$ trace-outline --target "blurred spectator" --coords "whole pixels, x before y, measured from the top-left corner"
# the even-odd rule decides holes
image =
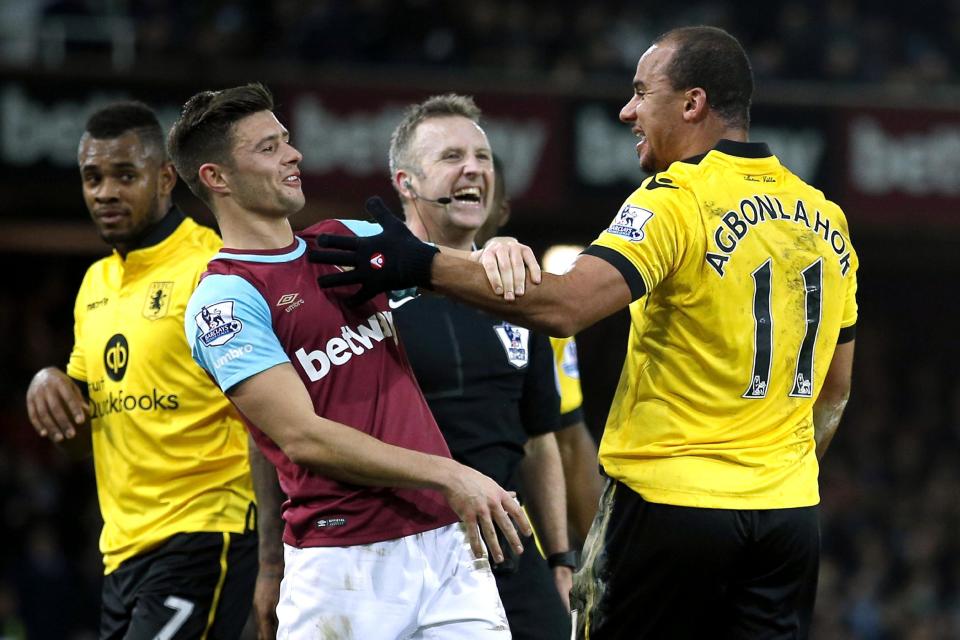
[[[19,598],[16,589],[8,582],[0,580],[0,637],[4,640],[26,640],[26,628],[19,614]]]
[[[895,3],[870,3],[854,0],[784,0],[777,2],[718,0],[693,2],[680,9],[665,3],[642,6],[622,0],[596,0],[570,12],[544,0],[479,0],[466,4],[445,0],[358,0],[354,2],[294,0],[260,3],[249,0],[131,0],[124,2],[57,0],[37,8],[38,2],[10,0],[2,13],[23,22],[4,39],[0,55],[13,64],[30,65],[43,51],[36,51],[29,33],[51,19],[76,17],[129,19],[134,26],[139,60],[145,63],[226,59],[335,65],[387,64],[401,67],[485,70],[526,78],[548,77],[559,83],[577,83],[585,77],[618,78],[635,66],[638,44],[678,24],[711,24],[728,29],[745,44],[757,66],[758,77],[782,80],[834,80],[852,83],[883,82],[925,86],[960,82],[960,3],[949,0],[923,0],[921,8]],[[101,45],[83,42],[73,44],[72,52],[110,52]]]

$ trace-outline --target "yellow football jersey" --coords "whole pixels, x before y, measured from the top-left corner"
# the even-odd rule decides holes
[[[85,276],[75,303],[75,341],[67,369],[67,374],[88,384],[92,413],[91,427],[98,496],[104,524],[99,543],[108,575],[123,561],[147,550],[176,533],[205,531],[244,532],[253,499],[245,427],[230,403],[192,358],[183,332],[185,307],[207,264],[222,244],[215,233],[174,210],[162,223],[176,228],[159,243],[129,252],[125,260],[117,252],[92,264]]]
[[[714,149],[647,179],[626,201],[609,227],[586,252],[606,260],[621,271],[633,291],[628,353],[600,447],[600,460],[606,472],[653,502],[707,508],[758,509],[810,506],[819,502],[812,409],[838,342],[851,340],[857,317],[856,290],[858,261],[842,209],[783,167],[764,144],[723,141]]]
[[[550,341],[554,356],[554,362],[558,388],[561,402],[560,409],[562,426],[567,426],[573,423],[567,419],[571,416],[576,416],[576,420],[582,419],[578,411],[582,405],[582,392],[580,380],[576,344],[573,337],[563,338],[556,338],[551,337]]]

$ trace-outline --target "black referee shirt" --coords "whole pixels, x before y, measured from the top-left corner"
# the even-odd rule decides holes
[[[506,489],[522,492],[518,474],[527,438],[560,429],[558,392],[549,338],[443,297],[422,295],[395,308],[393,313],[400,337],[426,399],[456,460],[489,476]]]

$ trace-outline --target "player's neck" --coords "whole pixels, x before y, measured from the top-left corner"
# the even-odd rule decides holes
[[[218,223],[225,248],[236,249],[255,249],[259,250],[280,249],[288,246],[293,242],[294,236],[289,220],[284,217],[279,218],[260,215],[249,212],[226,214],[222,211],[217,217]]]
[[[748,142],[748,133],[746,129],[727,126],[722,120],[715,118],[704,122],[693,135],[689,136],[686,142],[677,155],[679,159],[689,158],[707,153],[715,147],[719,141],[724,139],[739,142]]]

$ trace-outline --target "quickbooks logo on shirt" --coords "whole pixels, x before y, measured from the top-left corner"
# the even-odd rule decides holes
[[[117,393],[109,392],[105,399],[93,399],[92,406],[92,418],[94,419],[121,412],[165,410],[175,410],[179,408],[179,401],[176,394],[164,394],[153,388],[152,393],[140,395],[129,395],[121,391]]]
[[[110,379],[114,381],[120,381],[124,377],[129,357],[129,349],[127,340],[123,334],[116,334],[107,341],[104,351],[104,364],[106,372]]]
[[[396,336],[391,312],[381,312],[370,316],[365,324],[361,324],[355,329],[345,326],[341,326],[341,336],[330,339],[323,348],[308,352],[302,347],[295,352],[296,358],[306,374],[311,381],[319,381],[329,373],[332,366],[341,366],[350,360],[354,355],[359,356],[370,350],[385,338]]]
[[[126,394],[122,391],[108,393],[106,398],[92,397],[92,418],[99,418],[115,413],[135,411],[174,410],[179,408],[179,401],[176,394],[164,394],[153,388],[149,394],[135,395]],[[107,376],[114,382],[120,382],[124,377],[130,357],[130,348],[124,334],[115,334],[107,342],[104,350],[103,361]],[[103,390],[103,379],[90,385],[91,392]]]

